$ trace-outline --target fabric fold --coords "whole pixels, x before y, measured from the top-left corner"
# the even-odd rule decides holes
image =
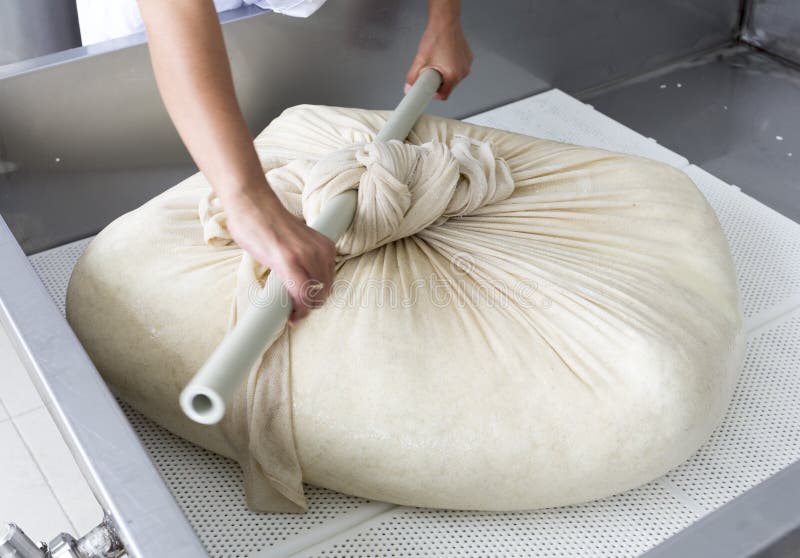
[[[330,198],[346,190],[358,189],[358,212],[349,231],[339,242],[336,284],[328,303],[279,337],[236,394],[222,423],[201,426],[185,417],[178,404],[180,392],[256,297],[269,272],[238,247],[229,234],[226,213],[202,173],[196,174],[111,223],[88,246],[75,267],[67,293],[67,319],[113,392],[152,420],[193,443],[237,461],[243,470],[247,503],[254,511],[304,511],[308,506],[304,483],[367,499],[428,508],[512,511],[562,506],[606,497],[657,479],[698,450],[724,414],[741,366],[745,340],[735,273],[726,239],[709,204],[687,175],[667,165],[639,157],[551,141],[427,115],[420,117],[406,143],[374,141],[389,112],[306,105],[286,109],[253,143],[270,186],[292,214],[311,222]]]
[[[490,143],[456,135],[449,146],[438,141],[414,146],[399,141],[375,142],[345,147],[315,160],[295,160],[270,170],[266,175],[269,183],[290,212],[301,215],[311,223],[331,198],[348,190],[358,189],[358,205],[354,222],[336,246],[343,258],[352,258],[396,240],[413,235],[434,224],[440,224],[449,218],[467,215],[485,205],[504,200],[513,192],[514,184],[508,164],[494,154]],[[248,503],[252,508],[292,512],[306,511],[307,504],[302,485],[303,476],[294,441],[292,423],[288,331],[283,331],[250,374],[246,388],[240,390],[234,402],[230,419],[223,422],[223,428],[234,446],[248,448],[239,457],[245,480]],[[246,312],[257,289],[263,286],[269,271],[244,252],[237,273],[235,301],[228,328],[234,328],[238,316]],[[198,214],[205,242],[213,247],[233,244],[224,207],[211,189],[198,203]],[[244,431],[246,439],[237,441]]]

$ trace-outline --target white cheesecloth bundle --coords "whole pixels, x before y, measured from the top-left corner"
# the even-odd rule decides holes
[[[736,279],[728,247],[713,211],[689,178],[679,171],[651,160],[554,142],[424,115],[404,142],[372,143],[389,112],[302,105],[286,110],[254,142],[269,182],[289,211],[311,222],[331,196],[358,187],[358,208],[353,224],[337,246],[340,255],[332,298],[299,325],[284,332],[242,386],[221,424],[201,427],[181,414],[177,395],[249,304],[268,273],[230,240],[223,208],[202,175],[196,174],[107,226],[90,244],[72,274],[67,297],[68,320],[113,391],[155,421],[195,443],[237,460],[243,468],[248,505],[258,511],[305,511],[302,481],[367,498],[414,506],[488,510],[515,510],[573,504],[624,491],[656,478],[685,460],[702,444],[724,414],[741,366],[744,345]]]

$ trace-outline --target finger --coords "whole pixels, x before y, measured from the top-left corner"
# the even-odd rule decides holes
[[[417,79],[424,69],[427,68],[428,60],[420,58],[415,58],[411,65],[406,76],[406,83],[402,93],[408,93],[408,91],[417,81]]]
[[[335,248],[330,240],[320,235],[316,240],[314,246],[314,252],[304,259],[310,280],[303,291],[303,297],[308,307],[315,308],[322,306],[327,298],[334,275]]]
[[[415,83],[418,77],[421,72],[424,62],[423,62],[417,58],[415,58],[410,67],[405,78],[406,89],[405,92]]]
[[[327,258],[322,270],[320,278],[321,284],[321,288],[318,294],[317,293],[318,307],[325,303],[329,296],[331,291],[333,282],[335,279],[335,264],[333,259]]]
[[[443,80],[442,84],[437,92],[437,97],[443,100],[447,100],[455,88],[469,73],[469,69],[465,69],[459,72],[448,72],[447,74],[443,74]]]
[[[291,313],[288,319],[288,324],[291,326],[295,326],[307,316],[310,311],[309,309],[301,304],[295,304]]]
[[[307,308],[312,309],[320,307],[324,302],[325,298],[324,293],[326,286],[325,281],[317,270],[309,272],[309,277],[301,287],[300,294],[304,303]]]
[[[324,301],[322,293],[324,291],[325,285],[321,277],[318,264],[314,264],[306,267],[307,278],[298,286],[297,293],[303,304],[308,310],[312,310],[321,306]]]
[[[457,80],[452,77],[443,77],[442,83],[436,94],[436,98],[442,100],[447,100],[452,92],[453,89],[457,83]]]
[[[453,81],[456,80],[454,72],[447,70],[441,66],[424,63],[419,66],[418,73],[419,75],[425,70],[429,68],[436,70],[440,74],[442,81],[433,98],[440,100],[446,100],[452,90],[454,85]]]
[[[301,296],[307,308],[312,309],[320,308],[324,301],[324,295],[322,294],[325,288],[325,284],[320,280],[311,278],[302,285],[301,292]]]
[[[289,322],[292,326],[308,315],[309,309],[302,297],[302,286],[308,282],[308,276],[304,268],[295,264],[287,269],[284,281],[284,285],[292,301],[292,311],[289,317]]]

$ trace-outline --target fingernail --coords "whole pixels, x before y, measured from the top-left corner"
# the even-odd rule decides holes
[[[407,83],[405,83],[404,88],[404,94],[407,94],[411,88],[411,84]]]

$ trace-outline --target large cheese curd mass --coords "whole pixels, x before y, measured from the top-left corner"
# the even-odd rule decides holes
[[[198,173],[112,223],[92,241],[76,267],[68,289],[67,318],[113,391],[159,424],[204,447],[237,460],[243,468],[248,505],[260,511],[305,511],[302,481],[358,496],[413,506],[485,510],[515,510],[566,505],[608,496],[651,481],[687,459],[707,438],[726,410],[742,363],[744,345],[736,279],[728,247],[713,210],[689,178],[680,171],[652,160],[530,137],[431,116],[421,117],[406,142],[373,143],[388,112],[318,106],[297,106],[277,117],[254,141],[266,177],[288,210],[310,221],[334,194],[358,188],[358,212],[350,229],[337,245],[340,256],[334,292],[325,306],[282,335],[252,372],[221,423],[211,427],[194,424],[181,414],[177,395],[256,296],[268,272],[231,241],[223,208],[204,177]]]

